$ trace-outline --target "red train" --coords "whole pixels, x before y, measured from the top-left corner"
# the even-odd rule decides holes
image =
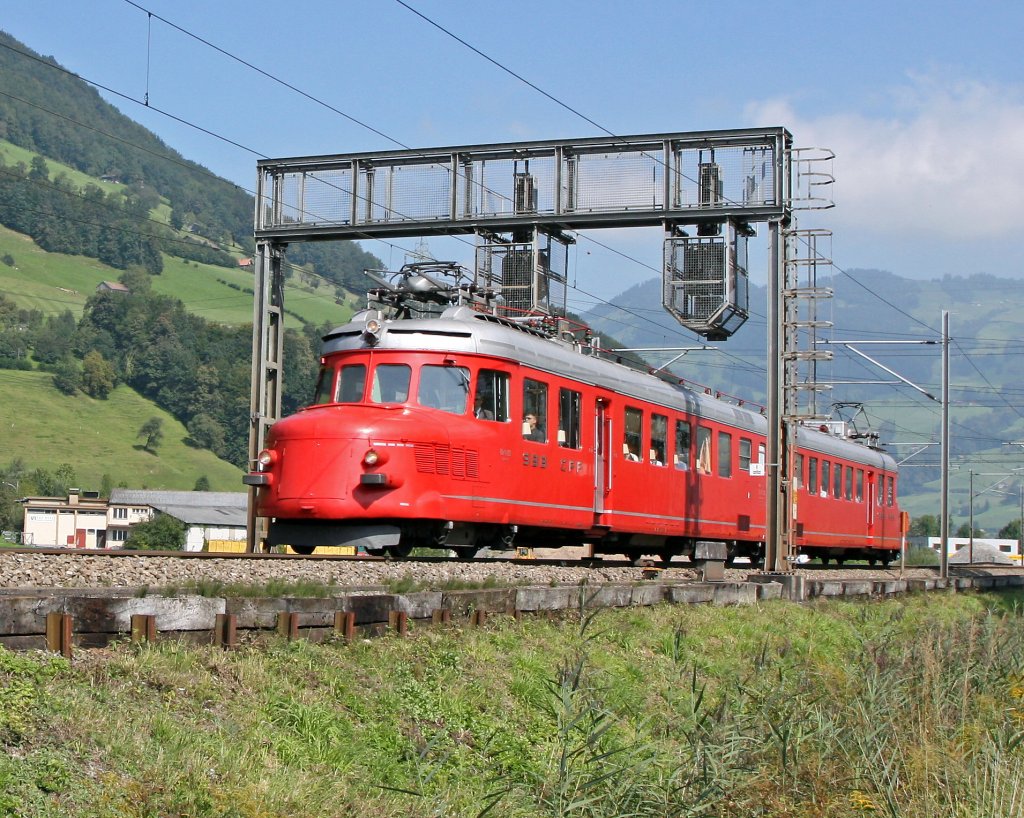
[[[256,489],[257,514],[269,518],[268,545],[288,544],[301,554],[323,545],[353,545],[402,556],[415,546],[446,547],[465,557],[484,547],[591,545],[594,553],[671,556],[692,554],[697,540],[725,542],[730,557],[762,558],[766,511],[764,463],[766,423],[763,415],[605,359],[585,345],[546,336],[514,322],[463,306],[449,308],[439,317],[384,320],[379,312],[367,310],[325,336],[320,375],[313,404],[272,425],[257,468],[244,479]],[[865,559],[886,564],[900,553],[896,463],[881,451],[827,432],[802,428],[796,449],[792,509],[797,552],[829,560]]]

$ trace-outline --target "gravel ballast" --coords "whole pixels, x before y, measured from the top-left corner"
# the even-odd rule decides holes
[[[439,588],[456,584],[541,585],[573,585],[583,583],[686,582],[699,580],[699,571],[687,563],[674,564],[645,579],[644,569],[619,563],[606,565],[556,565],[495,560],[415,562],[365,560],[194,558],[88,554],[76,553],[64,555],[0,552],[0,588],[8,593],[21,589],[128,589],[180,587],[205,582],[259,586],[270,582],[319,583],[348,587],[383,587],[411,577],[420,587]],[[897,565],[887,569],[797,569],[807,580],[931,578],[938,575],[935,568],[907,568],[901,573]],[[750,566],[726,569],[726,581],[742,582],[754,571]]]

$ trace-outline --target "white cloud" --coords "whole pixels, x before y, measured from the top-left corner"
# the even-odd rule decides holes
[[[795,146],[823,146],[835,151],[835,208],[826,219],[834,226],[878,234],[903,234],[906,238],[942,240],[958,235],[962,239],[1005,238],[1019,231],[1019,215],[1024,209],[1024,101],[1020,88],[999,87],[964,80],[949,82],[935,74],[910,76],[908,84],[889,90],[890,114],[876,117],[856,112],[818,117],[799,114],[787,100],[770,100],[748,106],[747,114],[755,123],[783,124],[793,132]]]

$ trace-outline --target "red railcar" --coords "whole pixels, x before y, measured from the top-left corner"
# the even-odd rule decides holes
[[[244,481],[257,487],[257,514],[269,518],[268,545],[288,544],[303,554],[321,545],[358,545],[372,552],[407,553],[413,546],[436,545],[470,555],[483,547],[591,545],[595,553],[677,555],[692,554],[696,541],[725,542],[731,557],[763,555],[766,506],[764,464],[766,421],[761,414],[597,356],[589,347],[549,337],[468,307],[451,307],[438,318],[385,320],[369,310],[325,336],[320,377],[313,405],[272,425],[257,468]],[[794,456],[793,526],[797,551],[816,557],[889,562],[900,550],[896,463],[884,452],[834,434],[801,428]]]

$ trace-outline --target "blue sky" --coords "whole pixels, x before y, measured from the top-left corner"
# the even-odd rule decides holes
[[[801,216],[800,226],[832,229],[834,262],[843,270],[872,266],[917,279],[983,272],[1024,277],[1018,214],[1024,211],[1024,11],[1021,2],[723,3],[639,0],[615,5],[583,0],[407,0],[409,5],[610,132],[628,134],[785,125],[799,146],[827,147],[835,152],[835,209]],[[399,142],[411,147],[600,136],[597,128],[444,34],[395,0],[273,3],[260,0],[3,0],[0,28],[84,77],[159,108],[253,150],[239,148],[119,98],[107,98],[189,158],[251,190],[258,155],[277,157],[391,149]],[[583,241],[571,266],[581,287],[605,298],[654,276],[660,260],[660,233],[654,229],[604,233],[599,240],[644,263],[638,265]],[[340,115],[219,53],[212,44],[348,115]],[[762,282],[767,258],[757,242],[751,249],[752,278]],[[400,251],[369,241],[366,247],[394,267],[401,263]],[[149,11],[209,43],[204,44],[145,12]],[[444,256],[449,248],[431,241],[435,255]]]

